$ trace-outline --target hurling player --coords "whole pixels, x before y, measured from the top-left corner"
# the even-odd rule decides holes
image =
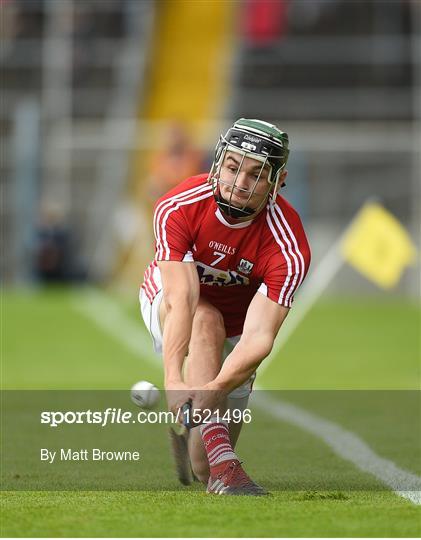
[[[154,216],[154,230],[156,241],[156,256],[146,271],[140,294],[142,316],[153,340],[155,350],[163,356],[165,383],[169,408],[174,412],[191,400],[193,410],[210,411],[205,423],[191,429],[187,437],[172,436],[179,480],[188,485],[193,477],[207,484],[207,492],[229,495],[264,495],[266,491],[251,480],[242,467],[234,449],[242,426],[241,422],[227,422],[220,418],[225,410],[245,410],[257,367],[270,352],[277,334],[291,307],[294,295],[306,275],[310,261],[310,250],[299,215],[289,202],[277,193],[287,177],[288,136],[274,125],[260,120],[240,119],[218,140],[211,172],[188,178],[157,201]]]

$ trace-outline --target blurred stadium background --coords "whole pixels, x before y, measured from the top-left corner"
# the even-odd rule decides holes
[[[420,373],[419,264],[407,267],[397,285],[385,291],[336,258],[324,257],[366,200],[377,200],[400,221],[418,246],[420,237],[421,61],[421,2],[408,0],[362,2],[347,0],[245,0],[241,2],[172,0],[2,0],[2,98],[1,103],[2,159],[2,355],[5,388],[127,388],[141,377],[162,385],[161,372],[139,315],[137,297],[144,270],[153,255],[152,208],[157,197],[191,174],[209,170],[217,138],[237,117],[256,117],[275,122],[291,136],[289,175],[284,194],[301,213],[312,246],[313,260],[303,291],[281,332],[278,343],[289,341],[278,363],[267,360],[259,370],[259,384],[266,388],[419,388]],[[322,261],[326,279],[318,298],[318,262]],[[380,244],[378,265],[388,265]]]
[[[296,206],[304,220],[314,255],[311,273],[365,201],[377,200],[399,219],[418,246],[420,231],[421,67],[421,3],[416,0],[373,1],[327,0],[245,0],[241,2],[170,0],[2,0],[2,94],[0,115],[2,195],[1,216],[2,240],[1,275],[5,293],[50,283],[95,284],[122,294],[135,305],[144,270],[153,253],[151,211],[155,198],[188,175],[209,169],[217,137],[238,117],[256,117],[275,122],[290,135],[291,145],[288,180],[284,195]],[[383,298],[419,305],[419,266],[408,267],[398,285],[386,293],[347,265],[330,282],[325,297],[361,297],[376,303]],[[4,322],[25,321],[9,309],[15,297],[5,295]],[[419,342],[416,329],[408,338],[418,359]],[[407,327],[403,316],[394,326]],[[414,322],[414,310],[407,316]]]
[[[1,336],[2,386],[7,389],[127,389],[140,378],[163,384],[161,371],[138,313],[137,296],[145,267],[153,255],[152,208],[155,198],[186,176],[209,169],[217,137],[238,117],[256,117],[273,122],[289,133],[291,142],[288,182],[284,194],[301,213],[312,247],[313,261],[308,280],[365,201],[377,200],[400,221],[418,246],[420,237],[421,63],[421,0],[223,0],[0,0],[2,69],[0,115],[1,142]],[[367,493],[279,492],[263,505],[244,501],[212,501],[212,520],[200,492],[129,493],[9,492],[5,498],[5,536],[164,536],[170,531],[174,536],[263,536],[419,536],[419,510],[391,492],[378,490]],[[419,389],[420,378],[420,264],[408,267],[396,287],[384,291],[348,265],[343,265],[283,350],[281,360],[259,369],[258,384],[264,389]],[[302,392],[303,405],[359,435],[379,454],[418,474],[417,430],[408,439],[402,428],[420,412],[400,418],[383,406],[377,412],[359,398],[339,411],[318,399],[319,410],[306,402],[307,394]],[[257,423],[259,449],[245,439],[239,446],[252,468],[257,466],[265,435],[274,440],[281,478],[294,477],[296,464],[340,475],[355,475],[353,464],[337,457],[320,439],[284,422],[275,424],[263,414]],[[162,474],[177,488],[168,453],[162,452]],[[4,471],[17,490],[25,477],[18,465]],[[258,473],[272,479],[271,460],[265,459]],[[34,404],[27,398],[17,400],[17,415]],[[305,303],[305,294],[297,294],[296,311]],[[390,431],[379,433],[380,418]],[[279,341],[287,340],[284,326]],[[21,444],[10,438],[4,444]]]

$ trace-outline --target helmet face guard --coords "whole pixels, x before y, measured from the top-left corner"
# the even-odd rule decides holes
[[[215,199],[218,206],[223,213],[237,219],[246,218],[258,214],[265,205],[270,194],[276,198],[280,176],[285,167],[288,157],[288,136],[273,125],[259,120],[252,120],[240,119],[231,127],[225,135],[221,136],[216,147],[214,161],[208,179],[212,186]],[[244,162],[245,158],[250,158],[261,164],[253,185],[248,190],[238,186],[237,181]],[[221,178],[221,170],[224,164],[228,152],[233,153],[238,157],[239,163],[234,179],[228,182]],[[251,199],[256,194],[256,190],[265,168],[267,172],[266,189],[264,193],[260,192],[259,195],[263,195],[262,201],[257,208],[251,208],[249,204]],[[240,206],[234,204],[233,199],[234,190],[248,196],[244,203]],[[221,185],[228,186],[230,194],[228,198],[223,198],[220,189]]]

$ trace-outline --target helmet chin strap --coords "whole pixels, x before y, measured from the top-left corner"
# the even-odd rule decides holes
[[[219,208],[226,214],[231,217],[237,219],[251,216],[255,214],[256,210],[249,207],[246,207],[241,209],[237,208],[232,205],[224,199],[219,193],[216,198],[217,203]]]

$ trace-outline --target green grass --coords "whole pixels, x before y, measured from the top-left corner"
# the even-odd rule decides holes
[[[143,378],[160,384],[162,377],[159,360],[153,365],[144,362],[115,339],[107,335],[88,318],[81,314],[78,309],[82,301],[83,292],[67,290],[53,289],[47,291],[37,291],[30,293],[21,291],[3,292],[2,305],[2,372],[3,388],[28,389],[77,389],[130,388],[135,381]],[[139,333],[146,333],[139,315]],[[150,345],[145,355],[152,355],[152,349]],[[135,309],[130,305],[130,313],[135,315]]]
[[[266,389],[418,389],[421,378],[420,350],[420,307],[408,301],[388,300],[346,299],[340,298],[320,302],[312,310],[262,376],[258,376],[258,384]],[[128,388],[135,379],[144,378],[161,385],[162,375],[158,357],[156,364],[145,362],[112,337],[108,336],[89,319],[81,315],[76,306],[82,302],[83,293],[54,289],[47,292],[28,293],[7,291],[3,293],[3,341],[2,350],[5,361],[3,367],[3,388],[96,388]],[[122,309],[139,324],[139,334],[146,335],[137,303],[123,304]],[[144,354],[150,358],[154,354],[149,339]]]
[[[307,389],[418,389],[421,378],[420,347],[421,326],[420,321],[420,306],[414,303],[392,299],[336,298],[320,302],[313,308],[268,369],[258,381],[264,388]],[[278,338],[282,341],[282,332]]]
[[[129,536],[264,536],[378,536],[415,537],[421,534],[421,509],[386,489],[371,477],[338,457],[320,440],[285,422],[275,422],[267,415],[255,410],[252,425],[243,431],[238,449],[251,475],[271,490],[271,496],[263,499],[221,498],[206,495],[198,484],[190,488],[179,487],[175,481],[166,440],[162,437],[141,435],[138,444],[145,457],[137,476],[132,472],[129,481],[144,491],[10,491],[13,487],[22,489],[40,472],[13,449],[13,432],[3,444],[8,462],[1,463],[8,490],[2,494],[2,536]],[[386,299],[382,301],[337,298],[318,303],[258,382],[261,387],[286,390],[359,389],[395,390],[389,393],[349,393],[350,399],[331,405],[332,392],[283,393],[281,397],[295,402],[356,432],[379,454],[395,461],[398,466],[419,473],[417,446],[418,431],[408,424],[406,411],[413,406],[414,393],[396,393],[419,386],[419,309],[409,302]],[[81,291],[51,290],[46,292],[5,291],[2,300],[2,385],[9,389],[127,389],[138,379],[148,379],[162,386],[162,374],[159,361],[151,363],[152,349],[148,343],[141,358],[97,326],[76,308],[84,299]],[[139,333],[144,335],[136,304],[119,301],[122,310],[132,320],[139,321]],[[21,428],[21,449],[30,426],[25,427],[25,406],[13,408],[17,415],[16,426]],[[40,476],[50,490],[56,479],[55,470],[46,465]],[[81,467],[87,481],[97,478]],[[61,431],[64,444],[70,431]],[[101,470],[98,479],[96,489],[101,487]]]
[[[210,497],[203,493],[164,492],[60,492],[10,493],[4,500],[4,514],[3,535],[51,536],[56,537],[68,536],[75,537],[90,536],[115,537],[163,537],[167,536],[184,537],[251,537],[314,536],[419,537],[420,510],[388,492],[371,492],[367,493],[351,492],[345,494],[327,493],[280,492],[264,499],[226,498]]]

